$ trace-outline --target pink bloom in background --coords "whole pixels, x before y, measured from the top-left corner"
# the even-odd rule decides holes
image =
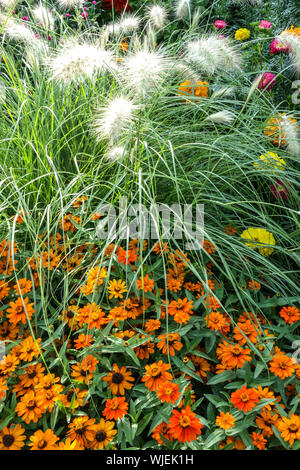
[[[290,191],[289,190],[284,184],[281,180],[277,179],[276,180],[275,182],[271,184],[270,189],[273,196],[277,199],[281,199],[286,200],[289,196]]]
[[[217,29],[224,29],[227,25],[227,23],[225,21],[221,20],[216,20],[214,24]]]
[[[88,17],[88,13],[85,11],[84,10],[81,14],[81,15],[83,19],[87,19]]]
[[[288,53],[290,49],[290,47],[282,43],[277,39],[275,39],[271,42],[270,46],[270,50],[271,54],[278,54],[284,52]]]
[[[259,24],[259,28],[264,29],[270,29],[270,28],[272,25],[272,23],[268,21],[264,20],[261,20]]]
[[[260,80],[258,84],[258,88],[261,90],[269,90],[274,86],[276,82],[275,75],[272,73],[266,72],[268,73],[264,73]]]
[[[29,21],[29,18],[27,16],[23,16],[22,19],[24,21]]]

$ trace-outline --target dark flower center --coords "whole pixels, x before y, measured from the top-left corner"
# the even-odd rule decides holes
[[[74,390],[70,390],[67,394],[67,400],[70,401],[72,400],[74,394]]]
[[[3,439],[3,443],[5,447],[9,447],[13,444],[15,440],[14,436],[7,434],[9,435],[4,435],[2,441]]]
[[[84,427],[75,430],[76,433],[80,436],[84,435],[86,431],[86,426],[82,426]]]
[[[28,373],[28,378],[32,379],[37,375],[36,372],[37,371],[33,371],[30,373]]]
[[[67,318],[72,319],[74,316],[74,312],[72,310],[68,310],[67,313]]]
[[[122,382],[124,379],[123,375],[121,373],[117,372],[115,373],[114,373],[112,377],[112,381],[114,384],[118,384],[122,383]]]
[[[38,448],[40,449],[44,449],[47,445],[47,441],[46,441],[43,439],[39,441],[37,445]]]
[[[105,440],[107,436],[106,437],[106,432],[102,430],[100,431],[98,431],[95,436],[96,440],[99,442],[101,442]]]

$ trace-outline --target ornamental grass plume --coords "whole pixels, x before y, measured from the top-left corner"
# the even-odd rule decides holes
[[[10,9],[10,10],[15,8],[18,2],[19,4],[20,0],[0,0],[0,5],[1,7],[6,9]]]
[[[162,29],[166,24],[167,20],[167,12],[166,10],[163,6],[156,4],[148,8],[147,16],[148,16],[150,23],[152,27],[158,30]]]
[[[191,0],[178,0],[175,9],[175,15],[177,19],[182,20],[183,20],[189,17],[191,13]]]
[[[57,2],[61,8],[66,9],[73,9],[77,7],[78,8],[82,6],[83,4],[83,0],[57,0]]]
[[[219,71],[230,71],[239,69],[240,65],[240,57],[235,48],[231,44],[229,38],[221,38],[215,34],[208,37],[203,37],[198,40],[187,43],[187,51],[185,55],[186,61],[194,65],[201,71],[207,74],[214,74]]]
[[[161,84],[170,71],[170,67],[171,61],[159,51],[150,51],[145,47],[142,49],[137,51],[129,56],[124,60],[122,73],[124,80],[132,91],[133,90],[140,95],[146,95],[152,92],[154,88]]]
[[[7,34],[10,39],[27,43],[34,43],[37,39],[33,31],[27,26],[23,23],[10,17],[8,18],[5,14],[0,13],[0,25],[2,25],[2,35],[3,33]]]
[[[141,22],[141,18],[135,15],[131,14],[127,14],[122,17],[122,18],[119,23],[119,30],[121,34],[128,35],[132,34],[138,30],[140,26]]]
[[[139,108],[133,102],[127,98],[120,96],[109,101],[105,107],[101,107],[96,110],[96,116],[94,122],[93,127],[97,140],[102,140],[104,137],[113,143],[117,143],[123,134],[129,131],[131,125],[133,124],[135,116],[135,111]]]
[[[227,110],[223,110],[216,113],[214,113],[208,116],[205,120],[206,121],[215,122],[213,123],[222,124],[229,124],[234,121],[235,117],[235,115],[231,112]]]
[[[49,9],[45,7],[44,7],[41,2],[40,4],[31,10],[33,16],[40,26],[47,30],[53,30],[54,28],[54,23],[55,21],[53,15]]]
[[[86,41],[80,41],[80,39],[73,38],[66,41],[60,49],[54,53],[47,62],[49,68],[51,73],[51,79],[62,84],[66,85],[72,82],[81,82],[88,78],[93,79],[98,73],[103,75],[108,72],[114,72],[118,69],[112,53],[101,48],[98,44]]]

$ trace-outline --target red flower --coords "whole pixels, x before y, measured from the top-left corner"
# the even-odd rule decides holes
[[[111,10],[113,6],[117,12],[118,13],[120,14],[124,12],[124,11],[127,12],[132,10],[128,0],[102,0],[102,3],[101,8],[105,10]]]

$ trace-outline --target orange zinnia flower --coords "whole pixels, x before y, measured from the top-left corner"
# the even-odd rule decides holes
[[[122,299],[123,297],[123,293],[127,292],[126,284],[125,281],[113,279],[113,280],[109,282],[108,290],[110,295],[109,294],[109,299],[115,298],[118,299],[118,298]]]
[[[283,318],[285,322],[289,324],[294,323],[300,320],[300,310],[294,306],[288,307],[285,306],[280,310],[279,315]]]
[[[222,351],[220,355],[223,366],[224,365],[229,369],[238,368],[242,368],[245,362],[251,362],[251,350],[248,348],[243,349],[239,344],[234,344],[234,345],[224,342]]]
[[[24,295],[32,290],[32,281],[25,279],[27,278],[23,278],[18,280],[17,281],[17,282],[13,287],[17,295]]]
[[[100,306],[93,302],[93,304],[89,303],[83,307],[78,309],[77,314],[76,320],[79,324],[81,326],[84,324],[88,325],[88,328],[91,329],[95,328],[97,329],[101,329],[102,325],[106,324],[105,313]]]
[[[33,307],[32,307],[34,303],[27,303],[29,302],[29,298],[27,296],[24,300],[20,297],[19,296],[15,302],[9,302],[10,308],[7,309],[7,313],[8,311],[7,317],[11,323],[15,325],[21,322],[21,323],[26,324],[27,322],[27,317],[30,321],[32,316],[35,311]]]
[[[170,372],[166,372],[170,369],[170,364],[166,364],[159,360],[158,362],[150,365],[145,366],[146,371],[142,379],[142,382],[145,382],[145,386],[151,391],[156,391],[161,384],[165,382],[173,379],[173,378]]]
[[[191,410],[190,405],[180,411],[174,410],[172,411],[172,415],[169,421],[169,427],[171,435],[180,442],[191,442],[191,440],[197,439],[197,435],[201,435],[201,430],[203,426],[201,422]]]
[[[175,351],[180,351],[183,346],[183,345],[180,341],[180,335],[177,333],[169,333],[171,334],[167,334],[159,335],[158,338],[160,340],[157,344],[157,348],[161,350],[163,354],[169,354],[173,357],[175,355]]]
[[[252,432],[251,436],[254,446],[261,450],[265,450],[265,448],[267,441],[261,433],[253,432]]]
[[[128,265],[135,262],[137,258],[137,254],[135,250],[125,250],[121,247],[119,247],[117,251],[117,255],[119,263],[121,263],[125,265]]]
[[[128,404],[125,399],[125,397],[116,397],[112,399],[107,399],[105,406],[105,408],[102,412],[106,419],[112,420],[117,420],[121,418],[127,414],[128,410]]]
[[[233,331],[235,340],[239,342],[242,346],[243,345],[247,343],[247,339],[254,344],[257,343],[257,337],[258,333],[253,325],[250,320],[248,320],[244,322],[238,322],[236,327],[235,327]]]
[[[94,433],[93,426],[95,423],[95,419],[93,418],[90,419],[87,415],[83,415],[85,416],[80,416],[76,418],[68,425],[69,429],[67,435],[71,440],[75,440],[84,447],[90,447],[90,444],[94,437]]]
[[[28,425],[32,420],[35,424],[45,411],[43,405],[43,398],[40,392],[35,391],[31,390],[23,396],[18,403],[16,407],[16,411],[23,421],[24,420]]]
[[[140,276],[139,280],[136,281],[136,285],[137,289],[144,291],[145,293],[149,291],[150,292],[153,290],[154,286],[154,279],[150,279],[148,273],[145,277]]]
[[[220,414],[216,419],[216,424],[221,428],[225,430],[231,429],[233,427],[236,420],[229,412],[223,413],[225,412],[220,412]]]
[[[256,405],[259,401],[259,395],[256,389],[252,388],[248,388],[244,385],[243,384],[242,388],[237,390],[231,394],[231,400],[234,406],[240,410],[245,411],[243,412],[251,411]]]
[[[30,441],[29,445],[31,448],[31,450],[55,450],[57,449],[57,445],[56,443],[59,439],[54,433],[51,429],[48,429],[44,432],[40,430],[36,431],[30,438],[31,443]]]
[[[291,358],[283,353],[284,352],[279,352],[273,356],[273,358],[270,362],[270,371],[275,375],[281,378],[282,380],[293,375],[295,371],[295,364]]]
[[[165,444],[161,438],[161,436],[162,434],[164,438],[170,441],[174,440],[173,439],[172,435],[171,435],[169,427],[167,423],[165,422],[163,422],[154,428],[154,429],[152,433],[152,437],[156,440],[158,444],[162,445],[166,445]]]
[[[91,335],[82,333],[83,334],[79,334],[76,340],[74,340],[74,345],[76,350],[83,348],[85,348],[91,346],[94,341]]]
[[[129,382],[134,382],[134,378],[129,370],[128,372],[125,366],[120,367],[120,369],[116,363],[113,366],[113,371],[108,373],[108,375],[102,378],[102,380],[108,382],[108,385],[113,395],[125,395],[125,390],[130,390],[134,385]]]
[[[151,319],[147,321],[145,325],[145,332],[149,333],[153,333],[153,332],[161,327],[161,321],[157,319]]]
[[[99,423],[94,425],[93,428],[94,436],[92,441],[90,444],[91,449],[96,450],[96,449],[101,450],[105,449],[108,445],[114,438],[118,431],[114,428],[115,423],[111,421],[105,421],[102,417]]]
[[[40,344],[42,340],[41,339],[41,338],[34,339],[30,336],[26,338],[19,344],[19,358],[24,361],[32,361],[34,357],[35,358],[39,357],[39,356],[41,352],[41,348]]]
[[[193,312],[192,313],[193,307],[193,301],[188,301],[187,296],[183,299],[174,300],[169,304],[168,309],[168,313],[172,316],[173,316],[175,321],[178,323],[187,323],[190,318],[190,316]]]
[[[159,399],[163,402],[169,402],[173,404],[175,404],[180,397],[180,388],[178,384],[167,381],[160,384],[157,389],[156,393]]]
[[[293,444],[295,440],[300,440],[300,417],[299,415],[291,414],[289,418],[285,417],[282,416],[280,420],[278,420],[277,425],[277,427],[281,434],[281,437],[285,440],[283,441],[289,442],[290,445],[294,445]]]

